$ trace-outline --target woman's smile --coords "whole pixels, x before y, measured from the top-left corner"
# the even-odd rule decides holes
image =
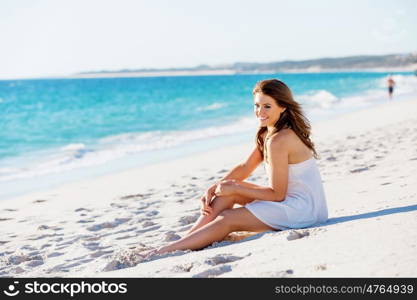
[[[275,124],[284,108],[277,105],[275,101],[271,96],[265,95],[261,93],[256,93],[254,99],[254,111],[257,118],[261,126],[271,127]]]

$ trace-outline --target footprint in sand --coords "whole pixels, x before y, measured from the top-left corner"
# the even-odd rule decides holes
[[[135,232],[136,236],[140,235],[147,232],[159,229],[160,228],[162,227],[159,225],[154,225],[156,226],[152,226],[145,229],[137,230]]]
[[[132,238],[137,236],[133,235],[123,235],[125,236],[117,237],[116,236],[115,240],[120,240]]]
[[[87,228],[87,230],[92,231],[98,231],[104,229],[114,228],[130,220],[132,218],[117,218],[112,222],[106,222],[99,224],[94,225]]]
[[[321,265],[316,265],[315,268],[316,271],[320,271],[327,270],[327,268],[326,264],[319,264]]]
[[[36,248],[30,245],[25,245],[23,246],[19,249],[24,250],[35,251],[36,249]]]
[[[228,254],[219,254],[211,258],[209,258],[204,261],[205,263],[213,266],[221,264],[224,264],[232,262],[243,259],[244,257],[235,256]]]
[[[338,159],[334,156],[332,155],[328,157],[325,159],[328,161],[335,161]]]
[[[146,214],[147,217],[155,216],[159,214],[159,211],[155,210],[148,212]]]
[[[44,230],[51,229],[49,230],[59,231],[64,229],[62,227],[52,226],[44,225],[40,225],[38,228],[38,230]]]
[[[172,268],[172,271],[177,273],[186,272],[190,272],[194,265],[193,263],[184,263],[186,264],[176,265]]]
[[[105,251],[99,250],[95,252],[90,254],[91,259],[92,258],[95,258],[100,257],[104,255],[113,253],[115,251],[111,250]]]
[[[183,226],[186,225],[196,222],[200,215],[198,212],[197,214],[186,216],[181,217],[179,220],[179,221]]]
[[[91,220],[85,219],[87,220],[80,220],[76,222],[79,223],[90,223],[96,221],[93,219],[89,219]]]
[[[95,236],[89,236],[84,239],[87,241],[95,241],[101,239],[102,236],[98,235],[93,235]]]
[[[89,212],[91,212],[91,210],[89,209],[83,208],[79,208],[74,210],[76,212],[84,211]]]
[[[143,199],[147,198],[153,194],[151,193],[146,193],[148,194],[144,193],[146,194],[135,194],[123,196],[118,199],[122,200],[126,200],[139,198],[137,199]]]
[[[19,267],[14,267],[16,268],[13,268],[9,271],[13,274],[20,274],[24,272],[25,270],[23,268]]]
[[[110,262],[107,263],[102,270],[106,272],[109,271],[121,269],[135,266],[139,263],[148,260],[152,257],[152,252],[153,248],[149,247],[138,247],[134,249],[124,250],[119,252],[114,255]]]
[[[43,257],[39,255],[35,255],[31,256],[26,254],[18,254],[16,255],[12,255],[7,258],[7,264],[18,265],[24,262],[31,261],[42,261],[43,264]],[[36,262],[32,264],[35,265],[36,265],[40,262]]]
[[[83,246],[89,250],[94,251],[98,249],[100,245],[100,243],[98,242],[85,242],[81,244],[83,245]]]
[[[33,260],[29,262],[24,265],[26,267],[31,267],[31,268],[39,266],[44,264],[44,261],[42,260]]]
[[[49,258],[51,258],[63,255],[64,254],[66,253],[60,252],[53,252],[49,254],[47,254],[48,259]]]
[[[358,168],[350,170],[350,173],[361,173],[361,172],[369,170],[369,168],[367,167],[361,167],[363,168]]]
[[[143,228],[146,228],[151,226],[158,225],[152,221],[145,221],[142,225]]]
[[[49,273],[54,272],[52,273],[61,272],[69,272],[69,268],[73,268],[85,263],[87,263],[92,261],[95,259],[85,259],[74,263],[68,264],[60,264],[53,267],[47,270],[46,272]]]
[[[41,199],[37,200],[35,200],[31,203],[42,203],[48,201],[46,200]]]
[[[180,237],[179,235],[174,232],[176,231],[170,231],[166,233],[165,234],[165,239],[163,239],[167,242],[175,241],[181,239],[181,235]]]
[[[40,249],[43,250],[41,249],[47,248],[53,245],[51,244],[47,244],[49,243],[42,245]]]
[[[128,207],[128,204],[123,203],[125,204],[113,203],[111,203],[110,206],[116,208],[124,208]]]
[[[196,278],[208,278],[215,277],[228,272],[232,271],[232,267],[227,265],[223,265],[215,268],[210,269],[197,274],[191,277]]]
[[[282,278],[291,277],[288,275],[293,275],[294,273],[295,272],[291,269],[286,269],[288,270],[280,271],[269,271],[265,272],[264,277],[277,278]]]
[[[291,230],[287,237],[287,240],[290,241],[303,238],[304,237],[308,236],[311,234],[307,231],[306,231],[298,232],[300,231]]]
[[[58,234],[55,233],[51,234],[46,234],[40,235],[36,235],[33,237],[26,239],[28,240],[32,240],[32,241],[36,240],[40,240],[46,238],[58,236],[62,236],[65,234]]]

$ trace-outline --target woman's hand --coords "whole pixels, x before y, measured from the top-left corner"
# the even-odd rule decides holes
[[[207,189],[205,196],[205,205],[209,207],[212,200],[212,199],[215,195],[215,191],[217,187],[217,183],[215,183]]]
[[[211,213],[212,211],[212,207],[210,206],[212,199],[215,195],[215,193],[214,192],[217,187],[217,183],[209,187],[206,192],[205,195],[202,196],[201,201],[201,213],[205,215],[207,215]]]
[[[228,196],[233,194],[236,193],[236,190],[238,186],[237,181],[233,179],[231,180],[225,180],[218,183],[214,193],[215,193],[216,196]]]
[[[236,182],[237,181],[233,179],[231,180],[224,180],[220,182],[214,184],[210,187],[207,189],[206,193],[201,199],[201,213],[204,215],[209,215],[212,211],[211,203],[213,199],[213,197],[220,196],[227,196],[236,193],[236,189],[238,185]]]

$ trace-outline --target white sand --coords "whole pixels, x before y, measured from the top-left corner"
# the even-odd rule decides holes
[[[13,199],[0,201],[0,276],[89,277],[332,277],[417,276],[417,171],[417,100],[402,102],[392,102],[373,108],[313,125],[313,138],[322,157],[319,162],[329,207],[329,222],[323,226],[296,230],[259,234],[237,241],[223,241],[200,251],[179,252],[155,258],[132,267],[121,268],[120,256],[132,247],[155,247],[178,238],[188,230],[199,215],[199,198],[210,183],[222,177],[226,171],[246,157],[254,145],[250,143],[203,153],[187,158],[64,186],[54,190],[36,193]],[[259,167],[249,180],[266,185],[266,177],[263,168]]]

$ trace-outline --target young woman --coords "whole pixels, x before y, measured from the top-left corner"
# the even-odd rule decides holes
[[[234,167],[223,179],[209,187],[205,194],[201,199],[201,216],[187,234],[179,240],[158,249],[155,253],[160,254],[177,250],[194,250],[201,249],[217,241],[221,241],[230,233],[236,231],[243,231],[260,232],[274,230],[283,230],[291,228],[302,228],[325,222],[328,214],[325,196],[319,171],[315,159],[318,155],[310,138],[310,126],[299,105],[293,98],[291,91],[282,81],[275,79],[259,81],[253,90],[254,100],[254,111],[259,123],[259,127],[256,137],[256,144],[252,152],[245,162]],[[256,185],[245,181],[263,160],[269,180],[269,186]],[[235,204],[239,203],[240,207],[234,208]]]

